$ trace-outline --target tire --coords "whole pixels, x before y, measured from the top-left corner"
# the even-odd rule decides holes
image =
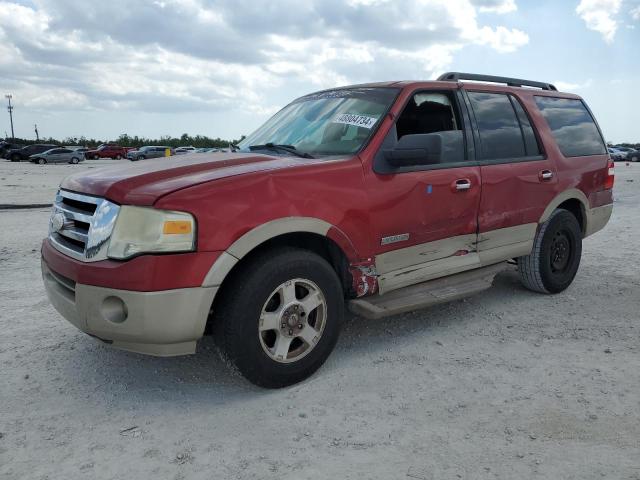
[[[221,299],[214,310],[214,336],[224,356],[248,380],[258,386],[269,388],[279,388],[295,384],[310,376],[324,363],[336,344],[344,315],[344,299],[341,284],[333,268],[321,257],[316,254],[305,250],[292,248],[279,248],[255,257],[235,271],[224,288]],[[283,294],[291,300],[285,306]],[[304,341],[302,336],[308,337],[311,341]]]
[[[536,236],[531,254],[517,258],[518,271],[522,284],[530,290],[542,293],[558,293],[564,290],[572,283],[579,267],[582,248],[582,232],[577,219],[571,212],[563,209],[558,209],[553,212],[548,220],[542,224]]]
[[[636,155],[632,155],[634,156],[631,156],[630,161],[632,162],[636,162],[640,161],[640,156]]]
[[[115,159],[117,160],[121,160],[122,156],[120,155],[116,155]]]
[[[137,157],[137,160],[144,160],[146,157],[143,155],[141,155]]]
[[[10,159],[12,163],[13,162],[19,162],[20,160],[20,156],[18,155],[12,155]]]
[[[45,159],[43,158],[38,158],[37,161],[38,164],[43,165],[47,163]]]
[[[75,157],[73,157],[70,161],[71,164],[77,164],[79,163],[79,159]]]
[[[93,158],[95,160],[99,160],[100,158],[100,156],[98,155],[94,155]]]

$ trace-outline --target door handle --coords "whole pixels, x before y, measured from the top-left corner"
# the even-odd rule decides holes
[[[542,181],[547,181],[552,179],[554,175],[552,171],[550,170],[542,170],[539,174],[539,179]]]
[[[456,191],[465,191],[470,189],[471,187],[471,181],[468,179],[459,179],[454,182],[454,186]]]

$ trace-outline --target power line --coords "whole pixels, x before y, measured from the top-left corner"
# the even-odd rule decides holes
[[[14,107],[11,104],[12,95],[10,94],[4,95],[6,96],[4,97],[8,99],[8,109],[10,117],[11,130],[12,134],[12,139],[16,138],[15,137],[13,124],[12,113]]]

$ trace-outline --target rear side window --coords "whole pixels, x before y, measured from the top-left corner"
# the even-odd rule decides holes
[[[566,157],[597,155],[605,154],[606,150],[604,142],[596,125],[591,115],[581,100],[536,96],[535,102],[545,118],[562,153]]]
[[[521,127],[510,99],[506,94],[477,92],[467,92],[475,115],[480,137],[482,159],[505,159],[523,157],[527,156]]]

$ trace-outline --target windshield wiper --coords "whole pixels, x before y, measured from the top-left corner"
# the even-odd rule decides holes
[[[308,153],[298,151],[295,146],[290,145],[276,144],[270,142],[265,144],[257,145],[252,145],[248,147],[250,151],[265,149],[277,150],[284,151],[303,158],[315,158]]]

